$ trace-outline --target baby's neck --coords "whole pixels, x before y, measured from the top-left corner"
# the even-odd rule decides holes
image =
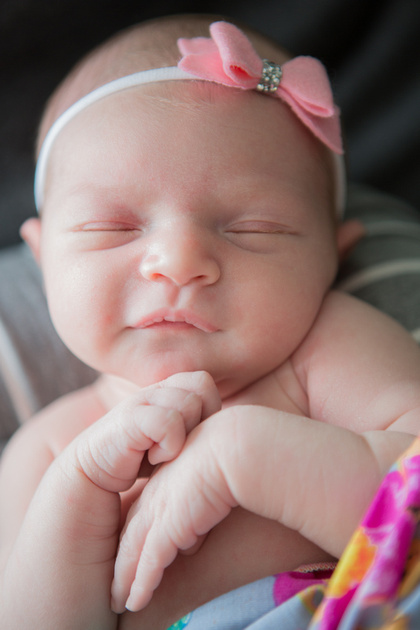
[[[98,397],[104,408],[105,412],[109,411],[121,402],[134,395],[140,390],[139,386],[129,381],[116,376],[103,374],[98,379],[93,386],[95,389]]]

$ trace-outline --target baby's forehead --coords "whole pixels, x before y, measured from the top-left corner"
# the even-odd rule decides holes
[[[166,123],[169,118],[178,125],[174,130],[180,144],[183,138],[181,131],[193,127],[193,123],[200,121],[195,127],[196,134],[202,129],[209,128],[214,131],[220,127],[229,128],[232,137],[236,130],[244,138],[244,145],[249,136],[249,148],[252,153],[252,141],[260,136],[263,125],[270,127],[271,133],[265,136],[265,143],[276,145],[280,151],[283,147],[279,134],[284,127],[296,129],[296,134],[290,132],[296,143],[300,144],[303,138],[312,142],[312,137],[307,133],[286,104],[255,92],[229,88],[212,82],[196,81],[169,81],[138,86],[112,94],[84,109],[65,125],[54,143],[51,155],[53,161],[56,154],[53,148],[70,150],[82,140],[84,145],[88,142],[111,143],[118,134],[120,129],[130,128],[140,142],[150,129],[158,135],[168,134]],[[228,133],[223,142],[229,143]],[[168,133],[172,136],[172,128]]]
[[[58,136],[55,142],[58,146],[62,144],[62,139],[66,138],[66,146],[71,148],[73,139],[77,137],[74,130],[81,135],[92,132],[90,138],[97,134],[106,142],[120,126],[131,125],[134,133],[139,128],[140,133],[146,129],[143,125],[150,125],[158,133],[169,117],[188,127],[189,122],[200,120],[202,127],[209,126],[215,129],[220,125],[229,127],[231,131],[236,129],[245,137],[258,138],[263,127],[270,128],[270,133],[265,135],[265,142],[276,145],[281,151],[288,138],[292,138],[296,145],[314,144],[323,150],[323,145],[310,134],[293,114],[287,104],[257,92],[228,87],[207,81],[167,81],[137,86],[112,94],[85,108],[65,126]],[[179,135],[180,143],[183,135]]]
[[[317,183],[316,190],[323,191],[326,181],[332,179],[331,164],[323,155],[329,153],[324,146],[309,134],[286,105],[279,100],[256,92],[234,89],[208,82],[179,81],[140,86],[114,94],[85,109],[66,126],[58,137],[51,155],[49,185],[60,186],[60,178],[63,174],[79,186],[83,176],[84,186],[98,180],[109,182],[124,167],[124,181],[128,187],[132,187],[129,164],[138,165],[144,176],[142,190],[149,190],[145,183],[149,178],[147,169],[157,162],[186,180],[193,174],[179,165],[188,163],[193,171],[202,172],[204,154],[206,161],[206,177],[219,172],[220,179],[246,177],[250,182],[243,181],[245,191],[260,177],[260,186],[275,175],[280,180],[288,174],[291,182],[301,182],[301,171]],[[99,175],[85,166],[102,164],[103,172]],[[107,180],[106,174],[110,168],[112,173]]]

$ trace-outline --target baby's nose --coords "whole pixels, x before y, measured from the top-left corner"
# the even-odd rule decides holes
[[[220,276],[220,267],[215,257],[211,251],[210,245],[204,234],[200,234],[198,230],[183,231],[172,229],[156,235],[142,259],[140,266],[140,271],[144,278],[154,281],[168,280],[178,286],[184,286],[194,282],[204,286],[217,282]]]

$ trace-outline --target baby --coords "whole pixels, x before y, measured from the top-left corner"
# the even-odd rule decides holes
[[[407,448],[420,428],[420,352],[411,337],[389,318],[350,297],[331,290],[339,260],[361,235],[359,224],[341,221],[343,190],[341,146],[338,117],[324,69],[314,58],[289,59],[281,49],[261,36],[206,17],[184,16],[147,23],[122,33],[89,55],[68,77],[50,100],[40,128],[36,197],[40,216],[26,221],[21,231],[42,269],[49,308],[56,329],[71,351],[102,374],[94,384],[53,403],[16,434],[4,454],[0,478],[0,616],[2,629],[163,629],[187,612],[220,594],[263,577],[339,556],[390,465]]]

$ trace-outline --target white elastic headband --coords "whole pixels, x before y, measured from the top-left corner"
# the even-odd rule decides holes
[[[35,203],[38,213],[41,209],[44,201],[44,192],[47,166],[51,149],[57,137],[62,130],[72,119],[89,106],[110,95],[137,86],[158,82],[180,80],[202,80],[176,66],[142,71],[116,79],[92,91],[71,105],[52,125],[45,138],[40,151],[35,172],[34,191]],[[333,153],[336,187],[336,202],[337,214],[341,217],[344,211],[346,191],[346,176],[343,156]]]

